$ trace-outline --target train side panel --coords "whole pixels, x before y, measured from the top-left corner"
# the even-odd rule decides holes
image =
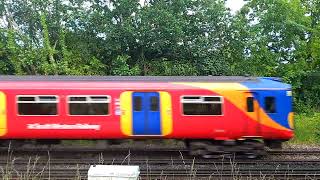
[[[111,102],[109,105],[109,115],[103,116],[89,116],[85,115],[79,116],[72,116],[68,115],[67,95],[108,95],[112,97],[119,97],[120,91],[115,90],[111,91],[97,90],[84,91],[80,90],[63,90],[65,91],[47,89],[41,90],[24,89],[23,91],[19,90],[10,90],[6,91],[8,104],[7,115],[8,113],[8,131],[4,138],[33,139],[94,139],[113,138],[123,138],[124,136],[120,130],[120,114],[116,116],[114,110],[117,108],[114,102],[118,98],[112,98]],[[56,95],[59,97],[58,110],[58,115],[46,116],[19,115],[16,100],[16,95]]]
[[[169,137],[178,138],[191,138],[195,139],[199,138],[206,139],[216,139],[223,140],[241,136],[244,132],[244,127],[238,125],[244,123],[243,113],[229,101],[223,97],[222,108],[222,115],[202,115],[198,116],[186,115],[183,114],[183,109],[181,101],[181,97],[184,96],[200,95],[203,96],[217,96],[221,97],[221,95],[207,90],[203,90],[188,90],[176,92],[172,94],[173,107],[178,107],[173,112],[174,121],[173,122],[173,132]]]

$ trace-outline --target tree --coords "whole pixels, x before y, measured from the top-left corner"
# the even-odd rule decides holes
[[[7,20],[7,27],[3,28],[7,41],[8,58],[15,69],[15,74],[71,74],[78,75],[105,74],[105,66],[92,54],[86,54],[87,51],[82,51],[84,48],[80,46],[79,37],[74,31],[76,26],[72,24],[76,19],[68,18],[70,11],[73,15],[77,14],[75,4],[63,4],[68,1],[54,0],[56,1],[24,1],[20,0],[16,1],[10,1],[8,0],[3,2],[1,10],[2,17]],[[66,44],[65,34],[70,34],[73,39],[67,39],[73,41]],[[83,5],[84,1],[77,1],[79,7]],[[74,44],[77,45],[71,49],[68,47]]]
[[[318,34],[319,13],[317,13],[319,5],[319,1],[281,0],[250,0],[233,19],[232,27],[234,30],[233,36],[236,37],[231,47],[232,57],[232,67],[237,73],[239,68],[252,75],[265,76],[278,76],[283,77],[286,82],[292,83],[297,104],[302,103],[304,105],[295,107],[301,107],[306,104],[320,105],[320,101],[313,99],[320,99],[311,97],[320,92],[317,86],[309,84],[314,79],[309,77],[317,71],[319,57]]]

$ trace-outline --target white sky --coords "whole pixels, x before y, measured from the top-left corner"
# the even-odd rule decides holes
[[[240,9],[245,3],[243,0],[227,0],[226,5],[228,7],[231,9],[232,13],[234,13]],[[143,4],[144,4],[144,1],[146,0],[140,0],[140,3]]]
[[[245,3],[243,0],[227,0],[226,5],[226,6],[230,8],[233,13],[239,10]]]

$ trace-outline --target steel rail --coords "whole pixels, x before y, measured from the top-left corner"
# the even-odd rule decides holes
[[[186,150],[182,149],[126,149],[120,148],[100,149],[86,148],[80,149],[76,148],[53,148],[49,150],[45,148],[22,148],[14,150],[0,149],[0,168],[4,170],[3,172],[12,171],[12,176],[16,177],[29,175],[39,177],[41,173],[41,179],[73,179],[77,177],[81,179],[86,179],[88,170],[90,165],[98,164],[139,165],[141,170],[141,175],[142,179],[150,177],[154,178],[165,177],[177,177],[183,179],[187,177],[221,177],[225,178],[244,177],[251,177],[255,178],[268,177],[274,177],[274,179],[292,179],[296,178],[311,179],[320,179],[320,159],[308,160],[300,159],[292,160],[279,158],[275,160],[268,158],[250,160],[233,158],[205,159],[188,156]],[[311,150],[307,151],[301,150],[272,150],[267,153],[272,156],[285,155],[319,156],[320,150]]]
[[[151,170],[141,169],[140,178],[153,177],[211,177],[226,177],[239,178],[252,177],[250,178],[257,177],[263,179],[266,177],[271,178],[271,177],[279,179],[302,178],[308,177],[314,179],[320,178],[319,172],[315,172],[311,171],[310,172],[292,171],[245,171],[247,172],[241,171],[235,171],[219,170],[215,171],[209,170],[196,170],[192,171],[180,170],[174,170],[170,171],[166,170]],[[69,179],[77,177],[80,179],[87,179],[87,175],[88,169],[70,169],[72,170],[64,169],[61,170],[57,169],[51,169],[50,172],[46,170],[47,171],[40,172],[34,171],[28,174],[24,173],[20,173],[20,176],[26,177],[27,174],[30,177],[35,177],[33,178],[41,177],[41,179],[45,179],[47,177],[51,179]],[[13,177],[19,177],[19,174],[14,174],[14,173],[10,175]]]
[[[26,175],[39,177],[41,173],[41,179],[45,179],[44,176],[53,179],[67,179],[79,176],[85,179],[90,165],[95,164],[125,164],[140,165],[141,177],[162,177],[166,176],[173,177],[217,177],[274,177],[278,179],[285,178],[303,178],[307,177],[316,178],[320,178],[320,161],[301,161],[303,160],[283,161],[278,160],[276,161],[261,160],[253,161],[214,161],[210,160],[200,161],[192,159],[132,159],[128,160],[114,159],[105,159],[101,160],[92,158],[76,159],[77,158],[67,159],[41,159],[44,157],[32,157],[34,158],[0,159],[0,168],[6,171],[12,171],[12,176],[17,177],[20,175],[26,176]],[[19,175],[15,173],[19,171]]]

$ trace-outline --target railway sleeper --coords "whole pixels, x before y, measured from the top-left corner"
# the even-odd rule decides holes
[[[257,141],[258,140],[227,141],[221,141],[199,140],[192,140],[188,142],[188,144],[189,154],[193,156],[201,156],[205,158],[212,158],[221,157],[221,155],[226,156],[233,156],[251,158],[256,158],[265,155],[266,153],[263,142]]]

